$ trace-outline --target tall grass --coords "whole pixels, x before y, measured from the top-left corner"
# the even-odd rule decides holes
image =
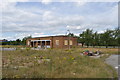
[[[81,56],[80,53],[85,50],[82,48],[75,48],[70,50],[53,49],[41,50],[37,51],[33,50],[24,50],[8,51],[4,51],[2,52],[3,56],[2,55],[3,59],[3,78],[110,78],[117,77],[115,70],[111,69],[113,68],[104,63],[101,59],[97,59],[91,58],[87,56]],[[105,53],[110,52],[110,50],[113,51],[111,48],[109,51],[102,49],[104,52]],[[87,48],[84,49],[92,50],[93,51],[97,49]]]
[[[0,47],[9,48],[19,48],[26,47],[26,45],[0,45]]]

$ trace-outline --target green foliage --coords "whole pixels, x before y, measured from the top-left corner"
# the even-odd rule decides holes
[[[75,35],[73,33],[69,33],[68,36],[74,37]]]
[[[29,37],[25,37],[22,39],[22,43],[25,45],[26,45],[26,41],[28,38],[32,38],[32,36],[27,36]]]
[[[24,37],[22,40],[18,39],[15,40],[17,41],[10,41],[4,42],[0,42],[0,44],[5,45],[26,45],[26,39],[31,38],[31,36],[27,36],[29,37]]]
[[[106,48],[109,46],[115,46],[113,47],[118,46],[119,46],[120,42],[119,44],[120,37],[119,33],[120,35],[120,31],[119,27],[113,30],[111,30],[107,29],[104,33],[96,33],[98,32],[93,33],[93,30],[87,29],[80,34],[79,33],[78,42],[83,44],[82,45],[82,46],[85,45],[87,45],[87,47],[91,46],[95,47],[93,46],[106,46]]]
[[[82,44],[83,47],[83,44],[87,45],[87,47],[91,45],[92,43],[92,30],[88,29],[85,30],[87,31],[83,31],[81,35],[80,33],[80,41]]]

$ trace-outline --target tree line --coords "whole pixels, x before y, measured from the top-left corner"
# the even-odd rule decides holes
[[[20,39],[16,39],[15,41],[4,41],[6,42],[2,41],[4,42],[0,42],[1,45],[26,45],[26,41],[28,38],[32,38],[32,36],[26,36],[28,37],[24,37],[21,41]]]
[[[115,47],[120,45],[120,41],[119,43],[120,39],[120,28],[118,28],[120,27],[116,28],[113,30],[107,29],[105,32],[101,33],[96,32],[98,31],[94,32],[93,31],[92,29],[87,29],[80,34],[78,34],[80,35],[75,37],[79,38],[78,39],[78,43],[81,43],[83,48],[83,45],[86,45],[87,47],[91,46],[95,47],[96,46],[105,46],[107,49],[109,45],[110,46]],[[73,33],[69,33],[70,36],[76,36],[74,34]]]
[[[87,29],[81,33],[80,32],[79,36],[75,36],[73,33],[69,33],[68,36],[77,37],[78,39],[78,43],[81,43],[83,48],[84,45],[88,47],[91,46],[95,47],[96,46],[106,46],[107,49],[109,45],[110,46],[115,47],[120,45],[120,41],[119,43],[120,39],[120,28],[118,28],[120,27],[116,28],[113,30],[108,29],[102,33],[98,33],[97,31],[95,32],[94,33],[92,29]],[[18,39],[14,41],[0,42],[0,44],[5,45],[26,45],[26,39],[31,38],[33,37],[31,36],[27,36],[29,37],[24,37],[22,40]]]

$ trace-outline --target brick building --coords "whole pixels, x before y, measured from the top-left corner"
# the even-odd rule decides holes
[[[30,38],[26,40],[26,43],[28,47],[33,47],[46,48],[66,48],[73,47],[77,46],[77,38],[75,37],[61,36],[50,36],[46,37],[42,37]]]

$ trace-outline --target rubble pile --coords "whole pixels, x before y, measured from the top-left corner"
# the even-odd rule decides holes
[[[86,50],[81,53],[80,54],[80,55],[84,55],[92,57],[98,57],[96,58],[100,57],[100,56],[102,52],[101,52],[98,50],[94,52],[87,50]]]

